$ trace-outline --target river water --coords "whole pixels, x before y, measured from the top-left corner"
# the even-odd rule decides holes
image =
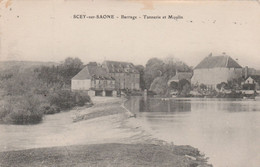
[[[222,167],[260,167],[260,100],[224,99],[198,99],[194,98],[188,99],[177,99],[163,100],[159,98],[132,97],[125,104],[128,109],[136,113],[137,119],[141,120],[144,127],[155,137],[179,145],[190,145],[197,148],[209,158],[209,163],[213,164],[213,166]]]

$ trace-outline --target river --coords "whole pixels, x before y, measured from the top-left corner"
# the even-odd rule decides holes
[[[163,100],[159,98],[132,97],[125,104],[127,108],[136,114],[136,118],[140,120],[145,128],[155,137],[159,139],[162,139],[168,142],[172,142],[177,145],[190,145],[197,148],[209,158],[209,163],[213,164],[213,166],[222,167],[260,167],[260,101],[256,100],[228,99],[199,99],[195,98],[185,99],[177,99]]]

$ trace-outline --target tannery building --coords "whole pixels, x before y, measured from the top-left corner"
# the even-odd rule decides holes
[[[120,90],[140,90],[140,76],[139,72],[132,63],[125,62],[109,61],[104,61],[102,65],[98,65],[98,64],[94,62],[90,63],[84,68],[75,76],[71,79],[71,87],[72,91],[87,91],[90,96],[116,96]]]
[[[212,54],[211,54],[205,58],[195,67],[193,72],[193,76],[191,80],[192,84],[196,85],[203,84],[207,85],[209,87],[216,88],[216,85],[220,83],[225,82],[227,83],[228,81],[242,77],[242,67],[233,59],[229,56],[224,53],[222,54],[224,55],[216,56],[212,56]]]
[[[109,61],[104,61],[102,65],[103,69],[104,67],[112,77],[115,78],[115,82],[116,82],[115,86],[117,90],[139,90],[140,88],[140,76],[139,72],[132,63],[127,62]]]

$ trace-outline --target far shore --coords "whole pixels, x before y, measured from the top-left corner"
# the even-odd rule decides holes
[[[71,116],[71,123],[70,127],[73,131],[62,134],[66,136],[69,139],[61,138],[67,140],[62,144],[55,144],[39,146],[42,148],[34,147],[30,147],[27,149],[0,152],[0,163],[2,167],[17,166],[72,166],[156,166],[172,166],[176,167],[180,166],[185,167],[207,167],[212,166],[207,164],[207,159],[199,151],[199,150],[190,146],[177,146],[152,137],[149,133],[143,129],[140,123],[137,119],[133,117],[133,114],[124,107],[125,98],[103,97],[95,97],[93,100],[94,106],[87,108],[77,108],[69,112]],[[80,141],[75,143],[75,140],[79,140]],[[56,140],[60,140],[60,138],[55,138]]]

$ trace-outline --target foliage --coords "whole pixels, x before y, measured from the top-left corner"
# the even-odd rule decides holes
[[[76,58],[74,58],[68,57],[70,58],[66,58],[64,62],[61,64],[57,66],[51,66],[53,67],[45,66],[40,67],[42,68],[37,68],[33,71],[37,74],[38,79],[42,81],[47,84],[48,87],[52,87],[54,85],[59,85],[59,87],[68,87],[70,86],[71,78],[77,74],[83,67],[83,64],[80,59]]]
[[[72,92],[69,90],[59,90],[50,95],[48,99],[49,99],[50,105],[53,106],[53,105],[58,107],[62,110],[70,109],[78,105],[79,106],[84,106],[86,103],[91,101],[89,96],[86,94],[81,93],[77,92]]]
[[[207,88],[208,87],[204,84],[200,84],[199,87],[201,90],[206,90]]]
[[[227,82],[222,82],[218,84],[217,83],[217,87],[220,91],[221,89],[230,90],[240,90],[242,88],[242,84],[241,83],[243,82],[243,78],[242,77],[240,78],[234,79]]]
[[[60,112],[60,108],[54,105],[51,106],[50,104],[46,103],[47,104],[43,104],[40,106],[40,110],[45,114],[52,114],[59,113]]]
[[[171,82],[169,86],[170,89],[173,90],[178,91],[178,94],[182,96],[186,96],[189,95],[189,94],[191,90],[191,86],[190,82],[185,79],[183,79],[178,82]]]
[[[178,82],[171,82],[169,86],[170,89],[174,90],[178,90]]]
[[[0,81],[1,83],[1,89],[3,89],[6,93],[8,95],[12,95],[10,96],[17,95],[23,95],[27,93],[32,92],[32,90],[34,90],[42,85],[42,83],[37,80],[35,75],[33,71],[29,70],[18,73],[15,73],[9,74],[13,76],[7,79],[4,79]]]
[[[224,89],[228,89],[229,87],[227,83],[226,82],[222,82],[216,85],[216,86],[218,90]]]
[[[185,79],[183,79],[179,81],[178,86],[178,90],[180,93],[180,95],[185,96],[189,95],[189,94],[191,90],[191,86],[190,82]]]
[[[172,84],[168,88],[167,82],[170,78],[176,74],[176,71],[190,72],[192,71],[190,67],[188,66],[183,62],[173,57],[169,57],[163,60],[156,58],[149,59],[147,63],[145,68],[144,73],[145,84],[146,88],[151,90],[158,94],[169,92],[169,89],[174,88],[177,86]],[[161,84],[162,85],[157,85],[157,84]]]
[[[42,119],[45,114],[53,114],[59,112],[62,110],[69,109],[75,106],[82,106],[86,103],[91,101],[89,96],[85,94],[72,92],[64,89],[70,86],[70,79],[83,68],[82,62],[77,58],[67,58],[63,63],[57,66],[43,66],[39,68],[27,68],[20,71],[19,69],[15,68],[7,71],[1,72],[0,77],[0,87],[2,98],[1,100],[5,102],[0,106],[0,121],[5,123],[18,124],[30,124],[39,123]]]
[[[242,89],[245,90],[255,90],[256,85],[255,84],[251,84],[245,83],[247,84],[243,84]]]
[[[176,71],[187,72],[191,72],[192,70],[193,69],[186,64],[178,59],[174,57],[168,57],[163,60],[164,64],[163,65],[163,75],[169,79],[176,74]]]
[[[1,112],[0,118],[4,123],[19,124],[31,124],[38,123],[42,120],[43,114],[43,113],[40,109],[40,101],[39,101],[37,96],[31,95],[26,95],[25,97],[21,96],[10,96],[4,106],[1,107],[1,109],[0,114]]]
[[[154,93],[159,94],[166,94],[167,90],[168,90],[167,87],[168,87],[167,83],[167,79],[164,77],[158,77],[154,79],[151,85],[151,88],[150,88]]]
[[[134,67],[139,71],[140,77],[140,86],[141,90],[143,90],[147,87],[145,85],[144,74],[144,70],[145,70],[144,66],[140,65],[138,65]]]
[[[162,74],[163,61],[157,58],[152,58],[151,60],[150,58],[146,64],[146,66],[144,72],[145,87],[149,90],[152,83],[155,78],[161,76]]]

